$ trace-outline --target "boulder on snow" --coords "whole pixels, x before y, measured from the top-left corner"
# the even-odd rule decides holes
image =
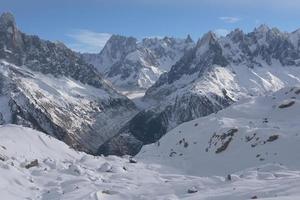
[[[272,142],[278,139],[280,137],[277,135],[274,135],[270,136],[267,140],[267,142]]]
[[[232,180],[231,174],[228,174],[227,177],[228,178],[225,180],[230,181]]]
[[[24,166],[26,167],[24,168],[28,169],[34,167],[39,166],[39,164],[38,159],[36,159],[34,160]]]
[[[3,125],[5,123],[2,113],[0,113],[0,125]]]
[[[135,158],[131,157],[129,159],[130,164],[131,163],[137,163],[137,160]]]
[[[107,162],[103,163],[105,164],[102,164],[98,170],[98,171],[103,172],[112,172],[112,165]]]
[[[82,174],[82,170],[81,167],[75,164],[70,164],[69,167],[69,172],[74,175],[81,175]]]
[[[278,108],[282,108],[280,109],[285,108],[286,108],[291,106],[295,104],[295,101],[288,101],[290,102],[285,102],[278,106]]]
[[[195,193],[198,192],[198,191],[196,187],[191,187],[193,188],[189,188],[187,192],[191,194],[191,193]]]
[[[0,159],[1,161],[5,161],[8,160],[8,157],[4,155],[0,154]]]

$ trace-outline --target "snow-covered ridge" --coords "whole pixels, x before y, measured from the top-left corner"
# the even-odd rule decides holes
[[[166,134],[161,140],[154,144],[144,146],[137,157],[150,163],[159,163],[181,171],[181,172],[196,175],[223,175],[232,173],[247,168],[269,163],[282,165],[299,170],[300,165],[298,152],[299,150],[300,137],[299,132],[300,128],[298,120],[300,109],[300,87],[287,87],[267,96],[255,97],[243,100],[217,113],[182,124]]]

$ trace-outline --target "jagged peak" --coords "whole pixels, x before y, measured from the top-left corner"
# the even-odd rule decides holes
[[[4,12],[0,17],[0,26],[1,28],[8,27],[16,27],[15,19],[12,13],[8,12]]]
[[[212,31],[211,31],[207,32],[207,33],[203,35],[203,37],[198,40],[197,45],[197,46],[201,46],[207,43],[215,42],[217,41],[217,37],[215,33]]]
[[[242,30],[238,28],[235,29],[228,34],[229,36],[234,35],[240,34],[238,35],[243,34],[244,34],[243,30]]]
[[[171,40],[173,38],[166,36],[164,37],[163,38],[164,41]]]
[[[163,39],[163,41],[170,45],[176,42],[176,39],[172,37],[167,37],[166,35]]]
[[[254,32],[261,32],[265,33],[269,31],[270,30],[269,26],[265,24],[261,24],[260,26],[254,29]]]
[[[137,39],[133,37],[124,36],[116,34],[113,34],[108,40],[105,45],[101,52],[109,50],[109,52],[111,48],[120,49],[120,48],[124,50],[124,49],[128,49],[125,51],[131,51],[136,48],[137,44]]]
[[[119,34],[114,34],[109,38],[108,42],[120,42],[124,41],[131,42],[137,42],[137,39],[131,36],[127,37],[129,36],[117,35]]]
[[[278,28],[274,27],[270,27],[265,24],[260,25],[259,27],[255,28],[254,33],[254,34],[260,38],[261,37],[265,37],[266,35],[274,37],[282,37],[280,38],[288,37],[288,34],[285,33],[280,31]]]
[[[186,43],[193,43],[194,42],[190,35],[191,34],[188,34],[185,40]]]
[[[240,28],[239,30],[238,28],[234,30],[229,33],[226,37],[227,37],[234,41],[235,42],[237,42],[243,38],[244,33]]]
[[[123,54],[128,53],[135,50],[136,49],[138,45],[138,41],[136,38],[132,37],[125,36],[114,34],[108,39],[103,49],[101,50],[99,54],[111,54],[114,56],[112,57],[117,57],[119,53]]]
[[[156,37],[145,37],[147,38],[143,38],[141,41],[142,44],[147,45],[151,45],[155,44],[161,40],[162,40],[162,38]]]

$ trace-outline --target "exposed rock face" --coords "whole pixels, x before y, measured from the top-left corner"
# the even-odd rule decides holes
[[[126,134],[130,133],[144,144],[152,143],[156,141],[169,130],[184,122],[216,112],[228,106],[237,100],[247,97],[263,94],[281,89],[282,87],[300,84],[296,74],[300,71],[299,65],[300,53],[299,48],[300,34],[296,31],[292,33],[287,33],[281,32],[277,29],[262,25],[250,33],[246,34],[239,30],[235,30],[225,37],[219,38],[212,32],[207,33],[198,41],[196,46],[185,53],[183,57],[175,64],[172,67],[170,71],[160,76],[157,82],[148,89],[144,97],[144,101],[155,102],[153,107],[141,112],[130,121],[123,130]]]
[[[99,73],[92,65],[85,63],[81,57],[60,43],[54,43],[42,40],[35,36],[29,36],[19,31],[16,26],[13,16],[9,13],[4,13],[0,18],[0,108],[0,124],[5,123],[12,123],[35,128],[53,136],[65,142],[76,149],[85,151],[93,154],[97,154],[98,147],[115,135],[124,124],[138,112],[134,103],[124,96],[115,91],[102,77]]]
[[[51,74],[55,76],[64,76],[71,77],[82,82],[99,88],[108,87],[104,82],[102,78],[93,66],[85,63],[79,56],[61,43],[53,43],[49,41],[45,41],[36,36],[29,36],[22,33],[17,29],[16,24],[12,15],[8,13],[6,13],[1,16],[0,23],[0,59],[5,59],[7,62],[15,64],[19,66],[26,65],[29,69],[46,74]]]
[[[162,39],[154,38],[147,38],[139,42],[135,38],[116,35],[113,35],[99,54],[83,54],[83,57],[87,62],[93,64],[102,73],[118,88],[122,90],[143,90],[148,88],[155,83],[155,82],[162,73],[169,71],[170,67],[178,61],[186,51],[195,46],[189,35],[186,40],[166,37]]]

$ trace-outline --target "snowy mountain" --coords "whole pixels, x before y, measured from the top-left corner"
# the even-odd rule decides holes
[[[2,199],[79,200],[127,199],[140,200],[179,200],[223,199],[238,200],[243,199],[288,200],[300,198],[299,126],[300,100],[300,31],[286,33],[263,25],[246,34],[239,30],[235,30],[225,37],[218,38],[211,32],[204,35],[195,45],[189,36],[185,40],[170,38],[148,38],[138,42],[136,38],[113,35],[99,55],[79,54],[69,49],[63,44],[43,40],[36,36],[29,36],[18,30],[13,16],[9,12],[0,16],[0,193]],[[115,90],[124,92],[148,89],[142,100],[134,102]],[[111,154],[127,156],[118,157]],[[128,156],[138,154],[135,158]]]
[[[98,147],[107,140],[114,136],[125,123],[138,112],[134,104],[126,97],[117,92],[107,83],[93,66],[85,63],[78,55],[60,43],[54,43],[40,39],[36,36],[29,36],[19,31],[17,27],[13,16],[9,13],[4,13],[0,18],[0,120],[1,124],[12,123],[35,128],[59,139],[65,142],[75,149],[79,149],[93,154],[97,153]]]
[[[105,152],[113,149],[116,143],[121,145],[123,136],[131,135],[146,144],[155,142],[168,131],[180,124],[194,119],[214,113],[226,107],[239,100],[253,96],[263,95],[280,89],[284,87],[293,86],[299,84],[300,69],[299,64],[300,52],[298,46],[300,40],[298,31],[291,33],[280,32],[278,29],[272,28],[262,25],[251,32],[246,34],[239,30],[235,30],[225,37],[218,38],[214,33],[210,32],[206,34],[198,41],[196,46],[190,50],[172,67],[170,71],[160,76],[159,80],[147,90],[143,98],[145,103],[152,104],[153,106],[142,111],[137,115],[120,131],[119,135],[109,141],[100,148]]]
[[[116,35],[112,35],[101,52],[98,54],[83,54],[83,58],[89,63],[94,65],[98,70],[120,90],[123,91],[145,90],[155,83],[161,74],[170,70],[171,66],[179,60],[187,50],[191,49],[195,45],[189,35],[186,39],[178,39],[167,37],[162,39],[156,38],[146,38],[141,41],[137,41],[135,38]]]
[[[180,170],[184,174],[208,176],[213,175],[221,175],[230,174],[244,169],[267,164],[273,164],[287,166],[293,169],[299,169],[300,165],[298,152],[299,148],[300,137],[299,133],[300,127],[298,120],[300,111],[300,87],[294,87],[290,88],[285,88],[266,96],[254,97],[236,103],[229,107],[214,114],[184,123],[171,131],[155,144],[144,146],[136,158],[153,164],[157,163],[171,167]],[[271,174],[264,174],[267,176]]]
[[[138,200],[142,199],[149,200],[183,199],[190,200],[210,199],[214,200],[223,199],[235,200],[256,198],[278,200],[299,199],[300,195],[299,191],[300,183],[299,171],[290,169],[284,166],[276,165],[264,165],[257,168],[251,168],[231,174],[231,181],[225,176],[216,176],[202,177],[160,172],[168,169],[163,166],[155,164],[146,164],[126,157],[122,158],[113,156],[103,157],[92,156],[81,152],[76,152],[65,144],[52,137],[28,128],[11,125],[0,126],[0,190],[2,199],[19,200],[29,199],[40,200],[96,200],[109,199],[120,200],[127,199]]]

